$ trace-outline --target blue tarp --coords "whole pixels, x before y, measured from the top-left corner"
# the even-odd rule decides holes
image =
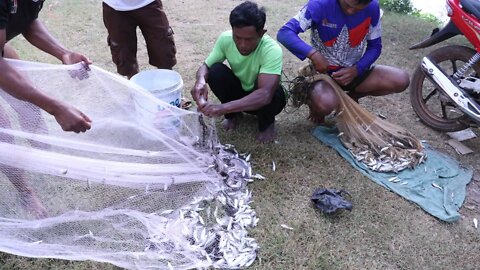
[[[457,221],[460,217],[458,211],[464,201],[466,193],[466,185],[471,181],[473,174],[472,170],[458,165],[460,164],[449,156],[434,150],[431,146],[424,144],[427,155],[427,160],[414,169],[406,169],[398,173],[384,173],[372,171],[364,164],[355,160],[351,153],[346,149],[337,137],[338,131],[336,128],[329,128],[320,126],[314,129],[313,134],[316,138],[334,149],[355,168],[368,177],[380,185],[419,205],[423,209],[430,214],[444,221],[449,222]],[[395,183],[388,180],[396,176],[401,180]]]

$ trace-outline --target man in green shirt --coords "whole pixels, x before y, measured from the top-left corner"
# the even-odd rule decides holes
[[[267,35],[264,28],[266,17],[265,11],[254,3],[247,1],[234,8],[230,14],[230,23],[233,30],[222,33],[217,40],[213,50],[198,70],[196,76],[196,81],[191,93],[198,106],[198,110],[208,116],[213,117],[224,115],[225,119],[222,125],[226,130],[234,130],[237,125],[238,119],[243,111],[257,116],[259,132],[257,136],[257,142],[272,142],[276,136],[275,123],[275,116],[282,111],[286,103],[285,93],[279,82],[282,69],[282,51],[277,42]],[[208,89],[207,84],[221,103],[217,104],[208,101]],[[227,60],[229,67],[222,63]]]

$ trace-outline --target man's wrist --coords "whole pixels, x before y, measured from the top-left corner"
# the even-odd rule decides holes
[[[307,58],[312,59],[312,58],[315,54],[320,53],[318,50],[312,50],[307,56]]]
[[[63,62],[63,58],[66,57],[64,56],[70,52],[67,49],[60,46],[54,46],[53,50],[51,54],[56,58]]]
[[[37,106],[43,110],[53,116],[60,106],[60,102],[50,97],[45,95],[41,92],[40,95],[36,96],[34,99],[30,100],[31,103]]]
[[[225,103],[223,103],[219,104],[219,105],[221,109],[221,111],[223,115],[230,113],[231,113],[230,110],[229,102]]]
[[[354,65],[353,68],[355,68],[356,72],[357,72],[357,76],[358,76],[362,75],[364,70],[360,67],[358,65]]]

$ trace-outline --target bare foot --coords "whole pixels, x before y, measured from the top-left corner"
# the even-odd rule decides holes
[[[238,117],[234,117],[236,118],[224,119],[224,121],[222,123],[222,127],[223,127],[225,131],[232,131],[236,129],[238,122]]]
[[[329,127],[332,127],[336,125],[335,115],[333,114],[332,113],[326,116],[316,113],[311,110],[310,111],[310,115],[309,113],[308,119],[312,122],[318,125]]]
[[[325,123],[325,116],[324,116],[317,114],[315,114],[311,109],[308,117],[308,121],[309,120],[314,123],[320,125],[324,123]]]
[[[22,204],[26,209],[28,211],[32,214],[38,219],[40,219],[48,217],[48,215],[47,211],[35,193],[36,192],[30,191],[23,191],[19,193]]]
[[[182,98],[181,101],[180,107],[183,109],[188,110],[193,106],[192,101],[185,98]]]
[[[274,138],[275,140],[277,134],[276,133],[275,123],[273,123],[263,131],[259,133],[256,137],[256,140],[261,143],[268,143],[274,141]]]
[[[323,124],[325,121],[325,115],[320,113],[316,110],[315,111],[315,107],[310,104],[308,104],[309,108],[309,115],[307,118],[307,119],[316,124],[319,125]]]

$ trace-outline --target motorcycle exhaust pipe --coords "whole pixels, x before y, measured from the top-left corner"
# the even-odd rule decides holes
[[[469,116],[478,124],[480,124],[480,107],[478,103],[470,97],[448,77],[446,76],[440,68],[427,57],[423,57],[421,65],[423,72],[432,83],[452,100],[457,106],[460,110]]]

